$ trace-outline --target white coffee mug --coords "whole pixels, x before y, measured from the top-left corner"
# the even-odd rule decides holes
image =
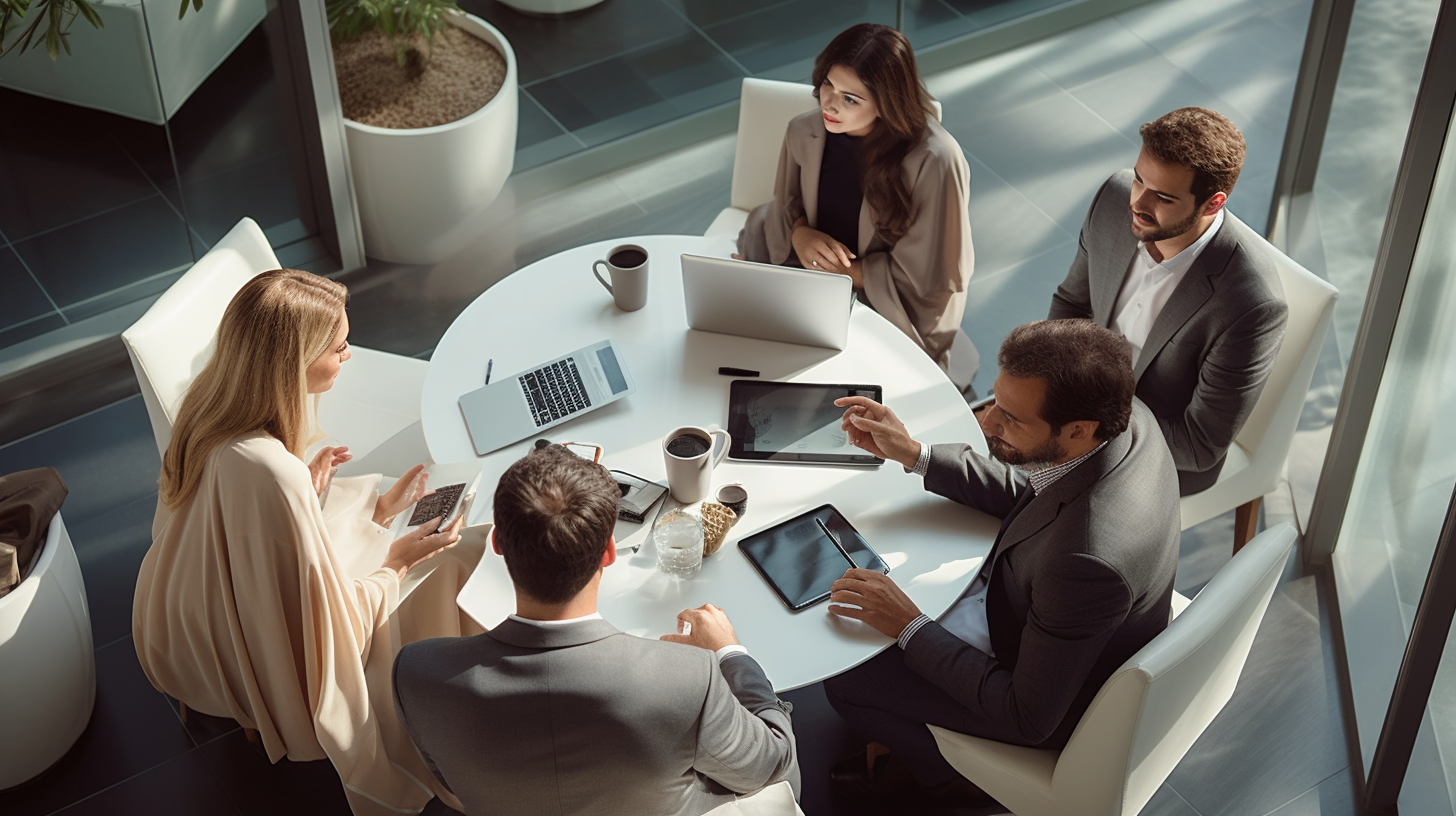
[[[687,504],[703,500],[710,492],[712,471],[727,455],[731,437],[727,431],[719,428],[705,428],[694,426],[682,426],[672,430],[662,438],[662,446],[670,494],[677,501]]]
[[[624,244],[611,249],[606,258],[593,263],[593,272],[600,284],[611,294],[618,308],[624,311],[634,311],[642,308],[648,299],[648,255],[646,249],[637,245]],[[611,282],[603,277],[601,267],[605,267]]]

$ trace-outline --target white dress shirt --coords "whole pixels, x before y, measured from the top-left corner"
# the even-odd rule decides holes
[[[1137,365],[1141,352],[1153,325],[1162,310],[1190,267],[1219,230],[1224,220],[1224,211],[1221,207],[1209,228],[1193,243],[1177,254],[1159,263],[1153,259],[1144,243],[1140,242],[1130,264],[1114,309],[1111,328],[1121,334],[1128,342],[1131,348],[1133,367]]]

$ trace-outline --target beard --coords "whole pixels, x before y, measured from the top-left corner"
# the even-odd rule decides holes
[[[1129,207],[1132,232],[1137,239],[1145,243],[1152,243],[1170,239],[1188,232],[1195,227],[1200,218],[1201,206],[1197,206],[1186,219],[1170,225],[1165,225],[1158,223],[1151,225],[1144,225]],[[1140,234],[1139,229],[1145,230],[1145,234]]]
[[[1032,472],[1045,469],[1066,456],[1067,450],[1054,435],[1037,447],[1028,451],[1013,447],[997,436],[988,436],[986,440],[991,455],[1003,463],[1020,467],[1024,470]]]

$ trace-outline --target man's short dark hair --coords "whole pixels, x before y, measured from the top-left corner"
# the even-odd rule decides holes
[[[1128,343],[1121,336],[1088,320],[1043,320],[1024,324],[1012,330],[1001,346],[998,361],[1002,372],[1018,378],[1043,380],[1047,385],[1040,417],[1052,426],[1052,433],[1057,434],[1065,424],[1077,421],[1094,421],[1099,423],[1095,436],[1100,440],[1112,439],[1124,432],[1128,425],[1135,386]]]
[[[549,445],[530,453],[513,464],[501,477],[494,495],[495,540],[500,549],[514,585],[533,599],[546,604],[563,604],[577,595],[597,571],[615,523],[621,490],[605,468],[578,456],[559,445]]]
[[[1231,193],[1240,173],[1246,152],[1245,142],[1239,129],[1227,118],[1212,110],[1195,107],[1174,110],[1155,120],[1142,125],[1139,130],[1145,149],[1155,158],[1163,162],[1191,168],[1194,174],[1191,193],[1200,205],[1217,192]]]

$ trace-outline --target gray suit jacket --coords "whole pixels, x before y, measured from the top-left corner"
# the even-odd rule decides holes
[[[1024,473],[958,445],[933,445],[926,489],[1005,520],[985,569],[990,571],[985,606],[994,658],[964,642],[933,621],[916,632],[905,649],[905,665],[946,691],[982,723],[971,734],[1004,742],[1052,748],[1063,746],[1093,697],[1115,670],[1168,625],[1179,541],[1179,505],[1171,459],[1150,411],[1135,399],[1130,428],[1034,498]]]
[[[748,793],[785,778],[798,790],[798,770],[788,705],[778,700],[760,666],[749,656],[732,656],[717,665],[713,654],[702,649],[626,635],[605,621],[595,620],[547,628],[506,620],[492,631],[475,637],[426,640],[404,646],[394,664],[394,693],[400,720],[433,771],[459,796],[469,814],[672,814],[695,816],[732,799],[733,792]]]
[[[1138,396],[1157,417],[1179,473],[1180,494],[1185,495],[1205,489],[1216,481],[1229,447],[1252,410],[1274,365],[1287,322],[1287,309],[1275,262],[1247,226],[1226,214],[1223,225],[1186,274],[1155,321],[1135,369]],[[1138,245],[1130,230],[1129,202],[1133,171],[1127,169],[1112,176],[1099,190],[1081,230],[1079,248],[1068,275],[1053,296],[1049,318],[1088,318],[1108,328],[1130,263]]]

